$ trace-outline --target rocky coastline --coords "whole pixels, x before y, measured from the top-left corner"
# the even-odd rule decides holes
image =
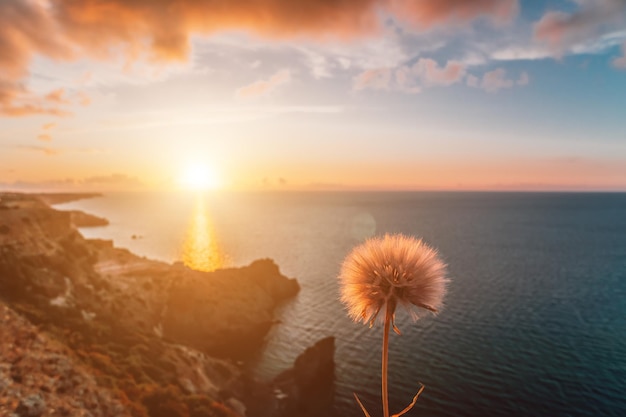
[[[103,224],[84,213],[55,210],[48,205],[82,197],[0,193],[0,393],[0,415],[32,416],[92,415],[96,416],[177,417],[237,416],[254,417],[311,416],[326,415],[332,401],[334,338],[324,339],[298,357],[293,367],[270,381],[258,381],[247,373],[241,363],[259,351],[269,330],[274,323],[274,308],[298,294],[299,286],[296,280],[284,277],[271,259],[259,260],[245,267],[206,272],[192,270],[179,263],[173,265],[139,257],[124,249],[116,248],[111,241],[84,239],[76,228]]]

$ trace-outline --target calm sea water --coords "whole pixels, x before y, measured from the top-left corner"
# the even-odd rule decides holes
[[[85,236],[109,238],[139,254],[168,261],[180,259],[200,267],[243,265],[262,257],[274,258],[285,275],[298,278],[303,291],[278,311],[282,323],[274,328],[254,369],[260,377],[270,378],[289,365],[303,349],[328,334],[337,337],[335,415],[350,417],[363,416],[351,396],[356,391],[374,416],[380,414],[379,387],[381,328],[369,329],[348,320],[338,299],[337,275],[342,260],[352,247],[374,233],[397,232],[420,236],[443,253],[452,279],[444,310],[438,317],[427,317],[414,324],[404,315],[398,320],[404,336],[392,335],[390,354],[390,402],[393,413],[402,409],[410,401],[422,381],[427,387],[410,416],[626,416],[626,194],[508,193],[261,193],[257,194],[218,194],[201,197],[184,194],[117,194],[65,204],[58,208],[77,208],[109,218],[109,227],[83,230]]]

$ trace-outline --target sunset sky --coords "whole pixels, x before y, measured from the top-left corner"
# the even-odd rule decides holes
[[[190,166],[206,167],[223,189],[269,189],[626,190],[626,0],[302,0],[0,0],[0,189],[176,189]]]

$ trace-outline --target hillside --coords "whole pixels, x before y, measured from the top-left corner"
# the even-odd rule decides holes
[[[2,338],[2,357],[9,361],[0,371],[0,384],[10,392],[1,403],[5,410],[24,411],[24,401],[47,404],[42,410],[67,408],[69,414],[23,414],[28,415],[72,415],[86,407],[93,415],[172,416],[281,416],[288,410],[305,409],[307,400],[298,392],[277,395],[277,382],[262,383],[247,375],[239,364],[258,351],[274,321],[273,312],[276,306],[297,294],[299,287],[295,279],[285,278],[271,260],[256,261],[246,267],[207,272],[194,271],[180,264],[172,265],[139,257],[123,249],[115,248],[110,241],[84,239],[75,228],[73,213],[54,210],[37,197],[20,194],[0,194],[0,296],[3,318],[0,324],[0,334],[12,335]],[[67,372],[77,376],[76,385],[90,390],[89,405],[70,401],[77,394],[56,384],[64,378],[59,369],[34,366],[52,356],[60,358]],[[326,386],[332,386],[332,355],[334,344],[325,343],[321,353],[324,359],[312,358],[324,366],[308,371],[306,385],[324,375]],[[28,375],[45,382],[25,382],[20,376]]]

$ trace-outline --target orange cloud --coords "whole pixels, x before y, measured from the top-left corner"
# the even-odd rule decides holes
[[[112,0],[104,2],[99,0],[49,0],[57,21],[67,39],[71,39],[92,50],[107,53],[113,44],[127,46],[131,55],[149,48],[154,59],[185,59],[189,51],[189,39],[192,34],[207,34],[222,30],[245,30],[265,37],[280,38],[304,36],[314,38],[350,39],[375,33],[381,28],[380,12],[383,11],[399,19],[414,23],[419,30],[446,23],[463,23],[485,16],[497,22],[508,20],[516,14],[518,9],[518,0],[300,0],[209,0]]]
[[[4,76],[10,79],[18,79],[26,75],[29,62],[32,56],[37,53],[57,59],[68,57],[70,50],[63,40],[57,36],[58,28],[54,18],[48,9],[40,2],[17,0],[2,0],[0,4],[0,68]]]
[[[155,61],[186,60],[190,50],[190,37],[195,34],[205,35],[224,30],[243,30],[268,38],[306,37],[319,40],[334,39],[349,39],[376,34],[381,28],[385,14],[410,23],[418,30],[428,29],[436,25],[464,23],[483,16],[497,22],[508,20],[517,12],[517,0],[242,0],[235,1],[219,0],[1,0],[0,5],[0,110],[0,115],[57,114],[62,110],[34,104],[17,105],[13,102],[23,100],[26,93],[17,91],[20,84],[26,78],[31,60],[37,54],[56,60],[70,60],[87,56],[99,59],[119,58],[121,52],[129,63],[142,57]]]
[[[39,100],[32,100],[28,92],[19,82],[27,75],[31,58],[37,53],[56,59],[69,58],[70,49],[57,35],[57,26],[50,12],[39,2],[16,0],[2,0],[0,6],[0,115],[11,116],[15,117],[36,114],[64,115],[66,112],[43,103]]]
[[[69,102],[70,101],[65,98],[64,97],[65,91],[63,88],[52,91],[45,96],[45,99],[48,101],[59,104],[68,104]]]
[[[37,146],[19,146],[18,148],[23,150],[25,151],[38,152],[42,153],[47,156],[53,156],[57,155],[61,153],[59,150],[47,147]]]
[[[250,98],[257,97],[268,94],[280,85],[290,82],[291,78],[291,73],[287,68],[279,71],[267,80],[260,80],[237,90],[236,95],[241,98]]]
[[[78,93],[78,101],[80,104],[81,105],[85,107],[90,105],[91,103],[91,99],[85,92],[82,92]]]
[[[425,85],[433,86],[438,85],[447,86],[455,83],[461,80],[465,74],[465,65],[456,61],[448,61],[444,67],[439,67],[436,61],[422,58],[417,63],[413,65],[412,70]]]
[[[464,64],[456,61],[447,61],[446,66],[441,66],[434,60],[427,58],[421,58],[411,66],[404,66],[395,69],[383,68],[367,70],[361,73],[354,78],[353,85],[354,90],[372,89],[377,90],[398,90],[407,93],[420,93],[423,87],[445,86],[449,86],[463,80],[466,73],[466,69]]]
[[[560,48],[564,42],[569,30],[568,29],[568,21],[571,17],[568,13],[554,11],[546,13],[535,25],[534,30],[534,35],[535,39],[545,42],[554,48]]]
[[[44,114],[56,116],[65,116],[70,114],[66,111],[46,102],[45,98],[37,97],[32,94],[18,82],[6,82],[0,79],[0,115],[15,117],[26,116],[37,114]]]
[[[71,36],[79,36],[90,45],[99,47],[105,50],[113,43],[129,44],[143,48],[143,39],[149,39],[149,47],[156,58],[171,59],[184,59],[189,49],[189,36],[193,33],[209,33],[225,29],[237,29],[246,30],[270,37],[287,37],[298,35],[320,36],[326,33],[341,38],[348,38],[369,33],[378,28],[379,23],[375,11],[386,2],[379,0],[305,0],[295,2],[291,0],[240,0],[235,2],[226,0],[170,0],[136,1],[115,0],[104,2],[96,0],[58,0],[53,2],[60,20]]]
[[[50,133],[50,131],[56,127],[56,123],[47,123],[41,126],[42,132],[37,137],[37,139],[44,142],[48,142],[52,141],[52,137]]]
[[[517,0],[391,0],[391,9],[400,21],[404,21],[421,30],[428,29],[436,25],[447,23],[464,23],[482,17],[487,17],[495,23],[500,24],[508,22],[518,13],[519,7]]]
[[[535,39],[549,45],[557,56],[561,55],[569,46],[600,34],[608,28],[620,28],[626,20],[626,2],[622,0],[597,0],[593,1],[579,1],[580,9],[573,13],[568,13],[557,11],[549,11],[534,25],[534,35]]]
[[[391,81],[392,70],[388,68],[381,68],[379,69],[373,69],[364,71],[355,77],[353,84],[353,89],[358,90],[368,89],[381,90],[388,89]]]
[[[42,96],[39,96],[31,92],[18,82],[3,82],[0,78],[0,115],[15,117],[37,115],[67,116],[72,114],[65,107],[73,104],[78,103],[84,106],[90,104],[90,99],[84,92],[80,92],[68,97],[64,88],[54,90]],[[49,124],[42,127],[46,130],[51,129],[55,124]]]

